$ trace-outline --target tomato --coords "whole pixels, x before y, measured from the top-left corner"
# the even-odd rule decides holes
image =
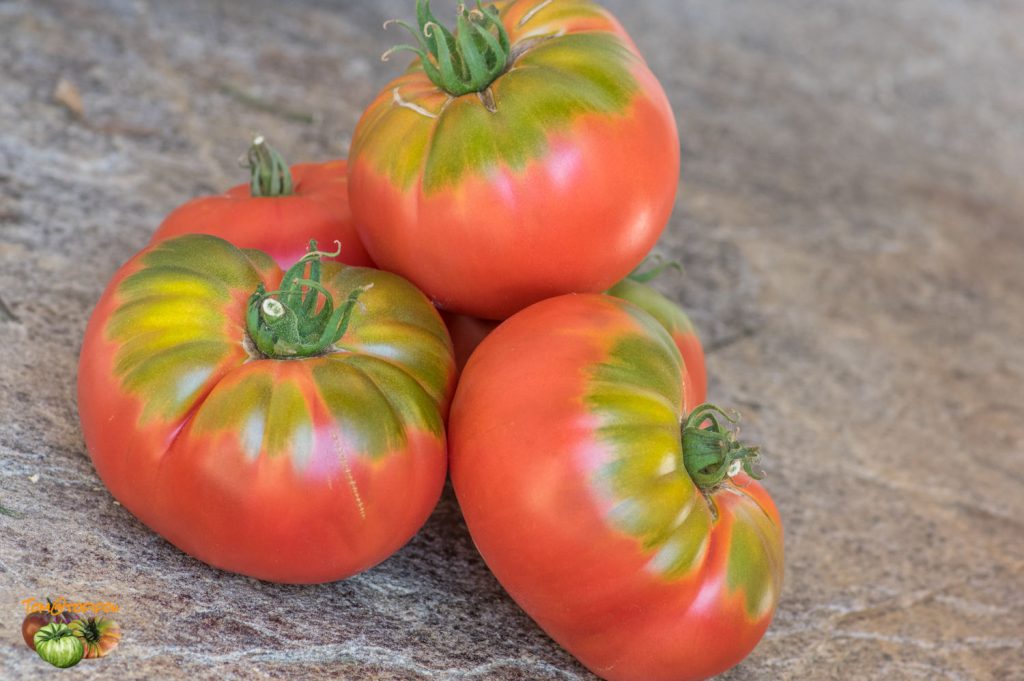
[[[249,184],[236,186],[224,194],[197,198],[172,211],[154,233],[151,244],[186,234],[201,233],[222,237],[240,248],[254,248],[265,251],[284,269],[305,255],[305,245],[311,238],[326,245],[341,240],[342,250],[338,260],[352,265],[374,266],[353,227],[348,200],[347,161],[343,160],[295,165],[289,169],[279,154],[258,136],[248,154],[252,178]]]
[[[55,623],[68,624],[79,617],[75,614],[65,611],[54,614],[49,610],[45,611],[37,611],[29,613],[23,620],[22,629],[23,638],[25,642],[31,649],[35,650],[35,645],[34,636],[37,631],[48,624]],[[50,609],[53,610],[53,602],[47,599]]]
[[[763,636],[777,605],[783,574],[782,525],[774,503],[754,478],[757,452],[736,442],[720,409],[705,404],[688,415],[683,410],[680,354],[664,328],[651,316],[626,301],[600,295],[567,295],[543,301],[508,319],[483,341],[462,372],[450,414],[449,435],[452,482],[469,530],[482,557],[509,594],[546,632],[596,674],[612,681],[683,681],[708,678],[738,663]]]
[[[439,25],[425,0],[417,0],[419,29],[410,29],[418,44],[395,47],[419,53],[407,71],[385,87],[363,115],[355,130],[349,158],[350,199],[356,226],[370,255],[383,268],[407,276],[445,310],[499,320],[534,302],[569,291],[601,292],[619,280],[644,258],[661,233],[673,207],[679,172],[679,142],[674,118],[663,90],[621,25],[610,13],[588,0],[509,0],[461,12],[455,35]]]
[[[121,633],[119,625],[113,620],[101,616],[80,619],[73,622],[69,625],[74,635],[82,641],[85,659],[91,659],[106,656],[119,644]]]
[[[689,318],[681,308],[651,287],[627,278],[607,291],[608,295],[627,300],[637,305],[656,318],[671,336],[682,356],[683,362],[682,376],[685,406],[687,413],[707,400],[707,377],[703,347]],[[442,312],[442,316],[452,338],[457,367],[460,372],[477,346],[497,326],[499,322],[450,313]]]
[[[445,323],[452,340],[457,370],[461,372],[471,355],[488,334],[496,328],[500,322],[462,315],[441,310],[441,316]]]
[[[437,312],[421,292],[399,276],[377,270],[318,261],[322,253],[312,251],[284,274],[265,253],[237,248],[214,236],[191,235],[151,245],[117,271],[92,315],[84,339],[78,374],[79,408],[85,440],[97,472],[113,495],[143,522],[187,553],[217,567],[276,582],[307,583],[339,580],[378,563],[403,545],[425,521],[440,496],[446,472],[445,417],[455,379],[450,339]]]
[[[84,648],[82,642],[75,636],[67,624],[59,623],[50,623],[39,629],[34,636],[35,649],[42,659],[59,668],[68,668],[74,666],[80,662],[84,654]]]
[[[39,629],[53,621],[48,613],[34,612],[26,616],[23,621],[22,628],[23,638],[25,642],[31,649],[35,650],[34,635]]]

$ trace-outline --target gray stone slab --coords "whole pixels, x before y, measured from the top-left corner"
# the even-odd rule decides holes
[[[677,209],[660,248],[685,263],[686,275],[660,284],[691,311],[708,344],[712,398],[745,411],[747,436],[764,444],[770,489],[786,523],[787,582],[777,619],[759,648],[724,679],[1024,679],[1024,397],[1024,90],[1022,86],[1024,5],[1009,0],[649,1],[607,0],[636,39],[669,93],[682,129],[683,176]],[[87,316],[114,269],[144,244],[162,216],[183,200],[239,182],[236,160],[249,132],[263,131],[293,160],[343,156],[360,110],[398,67],[377,60],[396,37],[379,31],[385,17],[409,15],[411,2],[269,2],[0,0],[0,295],[13,315],[0,316],[0,502],[23,517],[0,516],[0,679],[33,678],[48,668],[20,642],[21,599],[46,594],[120,603],[124,642],[110,658],[71,671],[80,678],[594,679],[553,643],[506,597],[474,551],[450,490],[420,535],[380,567],[341,583],[304,587],[267,584],[208,568],[161,540],[113,502],[93,471],[80,436],[74,394],[77,354]],[[62,78],[78,87],[84,112],[78,118],[52,98]]]

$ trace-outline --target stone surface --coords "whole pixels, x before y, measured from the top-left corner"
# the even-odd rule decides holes
[[[712,398],[745,411],[748,435],[767,450],[768,487],[780,507],[787,529],[787,585],[775,623],[758,649],[724,679],[1024,679],[1024,190],[1024,90],[1020,86],[1024,5],[1007,0],[651,1],[606,0],[630,30],[668,92],[682,125],[684,170],[678,206],[661,248],[686,264],[686,278],[667,278],[661,286],[690,309],[708,344]],[[271,585],[207,568],[158,538],[112,501],[93,471],[79,433],[73,388],[78,348],[88,313],[114,269],[141,246],[164,214],[189,197],[222,189],[243,179],[236,162],[250,132],[261,130],[293,160],[342,156],[362,107],[397,68],[377,58],[397,37],[378,30],[385,17],[410,15],[411,2],[269,2],[0,0],[0,299],[0,502],[22,517],[0,516],[0,679],[30,678],[47,669],[20,641],[21,599],[46,594],[119,603],[124,641],[112,656],[73,671],[81,678],[593,679],[507,599],[475,553],[450,491],[420,535],[382,566],[345,582],[311,587]]]

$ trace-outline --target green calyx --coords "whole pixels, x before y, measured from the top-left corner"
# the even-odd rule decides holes
[[[478,0],[475,8],[467,10],[463,4],[459,6],[454,33],[440,23],[431,12],[429,0],[416,0],[418,31],[404,21],[391,20],[385,23],[385,28],[393,23],[406,28],[416,41],[418,45],[400,44],[390,49],[381,57],[386,61],[394,52],[411,51],[419,56],[424,70],[433,83],[453,96],[485,91],[492,82],[506,70],[511,52],[510,39],[495,6],[485,7]]]
[[[713,404],[705,403],[695,408],[683,424],[681,430],[684,465],[691,478],[704,493],[709,492],[728,478],[735,476],[742,470],[755,479],[763,479],[763,473],[753,468],[760,455],[757,447],[748,447],[736,440],[736,433],[728,429],[727,424],[736,424],[739,419],[738,414],[730,414]]]
[[[329,352],[332,346],[345,334],[358,299],[371,285],[353,289],[341,306],[336,307],[332,294],[321,284],[321,257],[336,257],[340,252],[340,241],[336,252],[329,253],[316,250],[316,242],[311,239],[308,253],[286,272],[278,290],[268,292],[261,282],[249,299],[247,315],[247,331],[258,351],[268,358],[287,359],[317,356]]]
[[[251,197],[273,197],[288,196],[294,193],[293,182],[290,168],[279,152],[268,144],[262,135],[257,135],[247,153],[246,160],[246,166],[251,170]]]
[[[681,273],[683,270],[682,264],[676,260],[668,260],[659,254],[644,259],[627,277],[629,279],[638,283],[648,283],[658,278],[668,269],[673,269]]]

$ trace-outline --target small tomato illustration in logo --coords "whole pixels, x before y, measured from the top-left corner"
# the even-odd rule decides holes
[[[58,614],[53,614],[50,610],[32,612],[25,617],[22,624],[22,632],[26,645],[33,650],[36,650],[34,638],[37,631],[48,624],[55,623],[61,623],[66,624],[77,619],[77,615],[67,612],[62,612]],[[48,601],[51,611],[53,607],[52,602],[48,598]]]
[[[71,629],[67,624],[59,623],[50,623],[40,628],[34,635],[35,648],[40,657],[54,666],[61,668],[66,668],[74,666],[83,658],[85,651],[82,641],[74,635]]]
[[[82,641],[84,649],[84,658],[89,659],[103,657],[110,653],[119,644],[121,633],[119,625],[113,620],[102,617],[88,617],[71,622],[69,626],[74,636]]]

